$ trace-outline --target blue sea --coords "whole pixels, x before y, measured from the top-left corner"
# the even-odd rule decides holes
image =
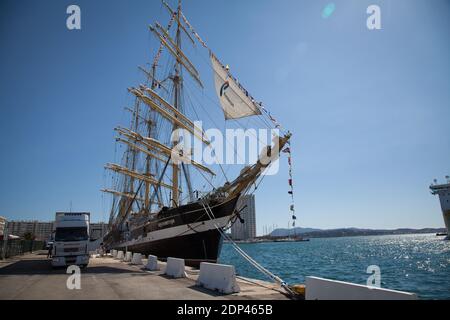
[[[381,287],[386,288],[417,293],[420,299],[450,299],[450,241],[444,241],[442,237],[438,237],[433,234],[416,234],[410,235],[372,236],[333,238],[313,238],[308,242],[259,243],[255,244],[238,244],[242,249],[263,266],[290,284],[304,283],[305,276],[315,276],[361,284],[366,284],[370,274],[366,273],[367,267],[371,265],[377,265],[381,272]],[[237,274],[244,276],[264,280],[270,280],[240,256],[233,248],[231,244],[224,243],[220,258],[220,263],[235,265]]]

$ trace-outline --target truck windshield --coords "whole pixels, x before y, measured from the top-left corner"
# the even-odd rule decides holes
[[[86,227],[68,227],[64,228],[57,228],[56,231],[55,237],[55,241],[83,241],[88,240],[88,236],[87,229]]]

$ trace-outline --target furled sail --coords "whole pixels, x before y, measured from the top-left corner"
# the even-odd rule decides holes
[[[211,60],[214,73],[216,92],[220,101],[226,120],[235,119],[256,115],[261,115],[261,112],[257,103],[244,87],[240,85],[236,79],[232,77],[227,67],[224,66],[211,51],[210,54]]]

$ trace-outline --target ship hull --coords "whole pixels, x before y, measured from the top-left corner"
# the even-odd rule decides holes
[[[431,190],[433,194],[435,194],[439,195],[440,203],[444,221],[445,226],[447,230],[447,235],[446,240],[450,240],[450,184],[446,184],[444,185],[434,185],[430,187]]]
[[[239,196],[226,201],[210,205],[214,216],[209,216],[201,204],[197,203],[191,204],[168,210],[162,217],[145,225],[131,231],[131,239],[112,246],[112,248],[119,250],[135,252],[147,255],[155,255],[160,259],[164,260],[168,257],[172,257],[185,259],[186,265],[197,266],[202,262],[217,262],[222,246],[222,236],[217,228],[222,229],[229,224],[234,214]]]
[[[216,262],[220,254],[222,243],[222,237],[219,231],[215,230],[207,230],[209,231],[200,232],[182,236],[133,245],[129,246],[127,249],[132,252],[138,252],[147,255],[156,255],[160,260],[165,260],[169,257],[175,257],[184,259],[186,265],[193,266],[197,266],[202,262]]]
[[[447,233],[446,240],[450,240],[450,209],[446,210],[443,210],[443,216],[447,231]]]

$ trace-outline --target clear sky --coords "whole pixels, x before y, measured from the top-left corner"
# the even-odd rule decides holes
[[[284,126],[293,132],[293,156],[296,206],[299,226],[325,228],[348,227],[381,228],[414,227],[444,227],[438,200],[428,192],[428,187],[433,178],[441,178],[450,172],[450,0],[349,0],[345,1],[253,0],[185,0],[184,11],[196,29],[221,59],[258,99],[262,100]],[[92,212],[93,220],[105,220],[109,209],[99,190],[106,184],[103,166],[114,159],[114,126],[126,123],[127,116],[123,109],[131,100],[125,88],[138,84],[142,78],[136,67],[151,60],[152,39],[147,26],[155,20],[166,22],[168,16],[158,0],[111,1],[97,0],[46,1],[2,0],[0,6],[0,214],[10,219],[52,220],[56,210],[79,210]],[[280,173],[264,180],[256,195],[258,234],[266,224],[287,227],[289,212],[286,159]],[[71,4],[80,5],[82,13],[82,31],[69,31],[66,27],[66,7]],[[371,3],[381,7],[381,30],[368,30],[366,9]],[[323,17],[324,8],[332,2],[336,10]],[[205,66],[199,71],[210,73]]]

